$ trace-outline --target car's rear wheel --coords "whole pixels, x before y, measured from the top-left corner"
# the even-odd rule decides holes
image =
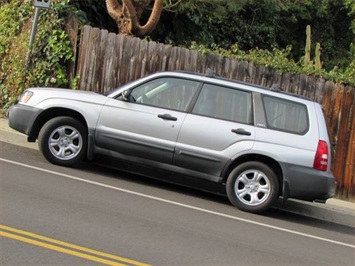
[[[252,161],[254,162],[246,162],[237,166],[230,174],[227,180],[226,188],[228,197],[232,204],[241,210],[254,213],[259,213],[269,209],[278,197],[279,185],[278,179],[275,173],[266,165],[260,162]]]
[[[39,149],[48,161],[54,164],[66,166],[70,166],[84,159],[87,149],[87,129],[81,122],[71,117],[66,117],[57,117],[50,120],[41,128],[38,139]]]

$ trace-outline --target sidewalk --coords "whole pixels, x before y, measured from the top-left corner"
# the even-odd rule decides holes
[[[12,144],[29,148],[36,149],[38,150],[38,145],[37,143],[33,143],[27,142],[27,136],[12,129],[8,127],[8,122],[5,118],[0,118],[0,141],[6,142]]]
[[[333,198],[328,200],[327,200],[326,204],[319,203],[307,202],[296,200],[291,199],[287,201],[285,206],[282,203],[280,199],[275,205],[275,209],[280,209],[284,211],[294,213],[308,217],[314,218],[348,226],[355,228],[355,202],[346,201]],[[0,141],[33,149],[38,149],[37,143],[29,143],[26,136],[8,127],[8,122],[6,119],[0,118]]]

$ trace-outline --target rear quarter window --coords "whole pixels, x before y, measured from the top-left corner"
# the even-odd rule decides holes
[[[306,105],[288,100],[282,99],[275,97],[264,95],[262,96],[263,102],[266,119],[267,127],[271,129],[292,133],[296,134],[303,135],[308,131],[309,127],[309,121],[307,109]]]

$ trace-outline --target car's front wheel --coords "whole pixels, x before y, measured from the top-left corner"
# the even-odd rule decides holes
[[[50,120],[41,128],[38,139],[39,149],[48,161],[54,164],[66,166],[70,166],[84,159],[86,155],[87,145],[87,129],[81,122],[71,117],[66,117],[57,117]]]
[[[263,163],[254,161],[255,162],[246,162],[239,165],[231,172],[227,180],[226,188],[228,197],[232,204],[241,210],[254,213],[260,213],[270,208],[277,198],[279,190],[279,183],[276,174],[268,166]]]

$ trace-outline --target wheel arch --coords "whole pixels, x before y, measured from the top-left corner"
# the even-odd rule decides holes
[[[83,115],[79,112],[78,111],[67,108],[59,107],[54,107],[45,110],[40,113],[34,122],[30,132],[28,136],[28,140],[32,142],[34,142],[38,137],[40,131],[44,124],[51,119],[57,117],[62,116],[66,116],[71,117],[76,119],[80,122],[88,129],[88,125],[86,120]]]
[[[228,166],[223,170],[222,177],[222,183],[226,183],[229,175],[235,167],[243,163],[251,161],[255,161],[263,163],[268,166],[273,170],[277,177],[279,182],[279,195],[283,195],[283,188],[284,174],[281,165],[274,159],[270,157],[264,155],[258,154],[246,154],[241,156],[230,162]]]

